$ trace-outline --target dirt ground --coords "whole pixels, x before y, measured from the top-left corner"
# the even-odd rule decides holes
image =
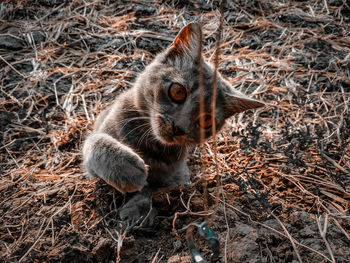
[[[205,220],[218,238],[222,262],[350,262],[350,6],[347,0],[295,0],[225,1],[221,39],[219,71],[238,89],[266,102],[266,107],[233,117],[216,139],[192,150],[188,161],[192,174],[192,184],[184,188],[163,189],[153,195],[153,205],[160,211],[155,226],[151,228],[132,228],[118,220],[118,207],[125,198],[106,183],[96,180],[90,181],[81,166],[81,146],[98,113],[112,101],[115,95],[131,87],[135,78],[158,52],[169,45],[181,27],[195,19],[203,24],[204,55],[209,61],[213,61],[220,16],[220,1],[151,0],[147,1],[57,0],[14,1],[4,0],[0,5],[0,262],[193,262],[186,238],[187,229]],[[209,261],[210,246],[195,226],[192,237],[203,256]],[[220,183],[215,180],[216,173],[220,178]]]

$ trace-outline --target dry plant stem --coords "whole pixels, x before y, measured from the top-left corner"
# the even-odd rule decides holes
[[[192,197],[195,195],[196,191],[194,191],[190,196],[186,204],[185,203],[182,197],[183,196],[183,192],[181,192],[180,197],[181,202],[185,208],[186,210],[182,212],[176,212],[173,219],[172,224],[172,230],[178,240],[180,240],[181,239],[176,230],[175,224],[176,220],[179,215],[192,215],[199,216],[207,218],[215,212],[213,211],[206,210],[202,212],[192,212],[190,208],[190,205]]]
[[[196,212],[187,211],[181,212],[176,212],[174,216],[174,218],[172,222],[172,228],[173,232],[175,235],[177,239],[181,239],[179,235],[176,230],[175,224],[176,220],[179,215],[190,215],[197,216],[201,217],[208,218],[215,213],[211,210],[208,211]],[[190,223],[189,225],[191,225]]]
[[[153,259],[151,263],[152,263],[161,262],[159,261],[163,258],[161,257],[158,261],[158,257],[161,250],[161,248],[159,248]]]
[[[317,217],[316,215],[316,219],[317,223],[320,233],[321,236],[324,241],[329,254],[331,256],[332,262],[333,263],[335,263],[336,262],[331,248],[328,241],[327,240],[326,236],[327,232],[328,220],[328,215],[327,213],[324,220],[324,224],[322,229],[321,222],[322,217]]]
[[[103,220],[106,226],[105,229],[111,237],[117,244],[117,254],[116,261],[119,262],[120,262],[121,258],[120,259],[120,254],[122,247],[124,239],[126,236],[129,225],[128,222],[123,232],[118,232],[115,228],[114,231],[117,235],[117,239],[108,228],[108,225],[104,217]]]
[[[152,211],[152,199],[151,197],[150,202],[149,209],[145,217],[140,219],[142,219],[142,220],[139,224],[140,227],[142,227],[150,215]],[[135,228],[137,228],[136,226]]]
[[[281,226],[285,233],[289,239],[293,247],[295,253],[297,257],[299,262],[301,263],[303,262],[301,258],[300,254],[295,244],[294,240],[284,225],[277,216],[275,216],[271,211],[270,213],[278,222]]]
[[[214,60],[214,71],[212,91],[212,99],[211,104],[212,116],[216,116],[216,108],[217,90],[218,68],[219,59],[219,55],[221,39],[223,19],[223,15],[224,9],[226,2],[227,1],[223,0],[222,1],[220,5],[220,16],[219,27],[217,31],[216,46]],[[215,173],[215,178],[217,185],[217,191],[216,195],[217,195],[215,207],[215,212],[218,208],[218,202],[221,189],[221,178],[219,173],[217,153],[217,147],[216,136],[213,136],[213,145]],[[216,134],[216,122],[215,117],[213,118],[212,119],[212,134]]]
[[[24,75],[15,68],[9,63],[0,55],[0,59],[4,62],[13,70],[24,79],[25,79],[28,77]]]
[[[227,263],[227,246],[230,230],[229,224],[228,221],[226,207],[225,196],[223,192],[223,190],[221,187],[222,191],[222,199],[224,216],[226,225],[226,234],[225,238],[224,255],[224,262]],[[219,204],[219,201],[218,202]]]
[[[333,220],[334,222],[338,227],[347,239],[350,241],[350,235],[340,224],[337,219],[333,217]],[[348,219],[349,221],[349,216]]]
[[[199,84],[198,82],[200,95],[199,98],[199,102],[200,122],[204,122],[204,81],[202,54],[202,36],[201,34],[199,40],[198,38],[199,45],[197,57],[198,58],[199,78]],[[207,180],[205,178],[203,181],[203,198],[203,203],[205,211],[208,211],[209,208],[208,205]],[[200,129],[200,142],[204,144],[204,138],[205,138],[203,129]],[[205,176],[205,165],[202,160],[201,167],[201,176]],[[205,151],[203,146],[200,146],[201,158],[205,155]]]
[[[337,163],[337,162],[328,156],[324,153],[322,153],[322,156],[326,158],[327,160],[327,161],[331,162],[333,166],[334,166],[338,169],[341,170],[341,171],[349,176],[350,176],[350,172],[348,171]]]

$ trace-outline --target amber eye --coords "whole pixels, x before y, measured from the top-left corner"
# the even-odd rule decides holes
[[[173,101],[177,103],[181,103],[185,101],[187,97],[187,92],[186,88],[179,84],[175,83],[171,85],[168,92],[169,92],[169,96]]]
[[[204,114],[200,116],[198,120],[199,126],[202,128],[207,129],[211,128],[213,121],[212,115],[210,114]]]

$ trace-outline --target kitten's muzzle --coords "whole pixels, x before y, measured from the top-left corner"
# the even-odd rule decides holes
[[[162,138],[165,141],[169,144],[178,144],[183,145],[187,143],[188,135],[188,134],[185,130],[185,129],[177,125],[171,120],[170,119],[160,115],[158,115],[157,118],[159,122],[159,134]]]
[[[186,135],[186,133],[183,128],[180,127],[175,125],[174,123],[173,125],[173,135],[176,136],[181,136]]]
[[[188,136],[187,137],[187,132],[182,128],[179,127],[174,124],[173,125],[173,140],[178,144],[182,145],[186,144]]]

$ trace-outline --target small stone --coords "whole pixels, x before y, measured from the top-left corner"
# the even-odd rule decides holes
[[[14,50],[18,50],[23,49],[23,48],[25,45],[23,39],[20,38],[10,34],[2,34],[4,35],[0,35],[0,49]]]
[[[180,257],[178,254],[176,255],[171,256],[168,260],[168,263],[175,263],[180,262]]]
[[[192,257],[188,255],[186,256],[180,256],[179,254],[171,256],[168,260],[167,263],[191,263],[192,261]]]
[[[339,6],[343,5],[343,1],[341,0],[327,0],[328,4],[332,6]]]
[[[46,40],[46,36],[45,33],[39,31],[35,31],[31,33],[33,39],[36,45],[37,44],[38,44],[45,41]]]
[[[241,224],[235,227],[235,232],[239,234],[240,235],[245,236],[249,234],[250,233],[255,231],[254,228],[245,224]]]
[[[199,197],[193,197],[191,201],[192,206],[194,211],[202,211],[203,209],[203,199],[202,199]]]

